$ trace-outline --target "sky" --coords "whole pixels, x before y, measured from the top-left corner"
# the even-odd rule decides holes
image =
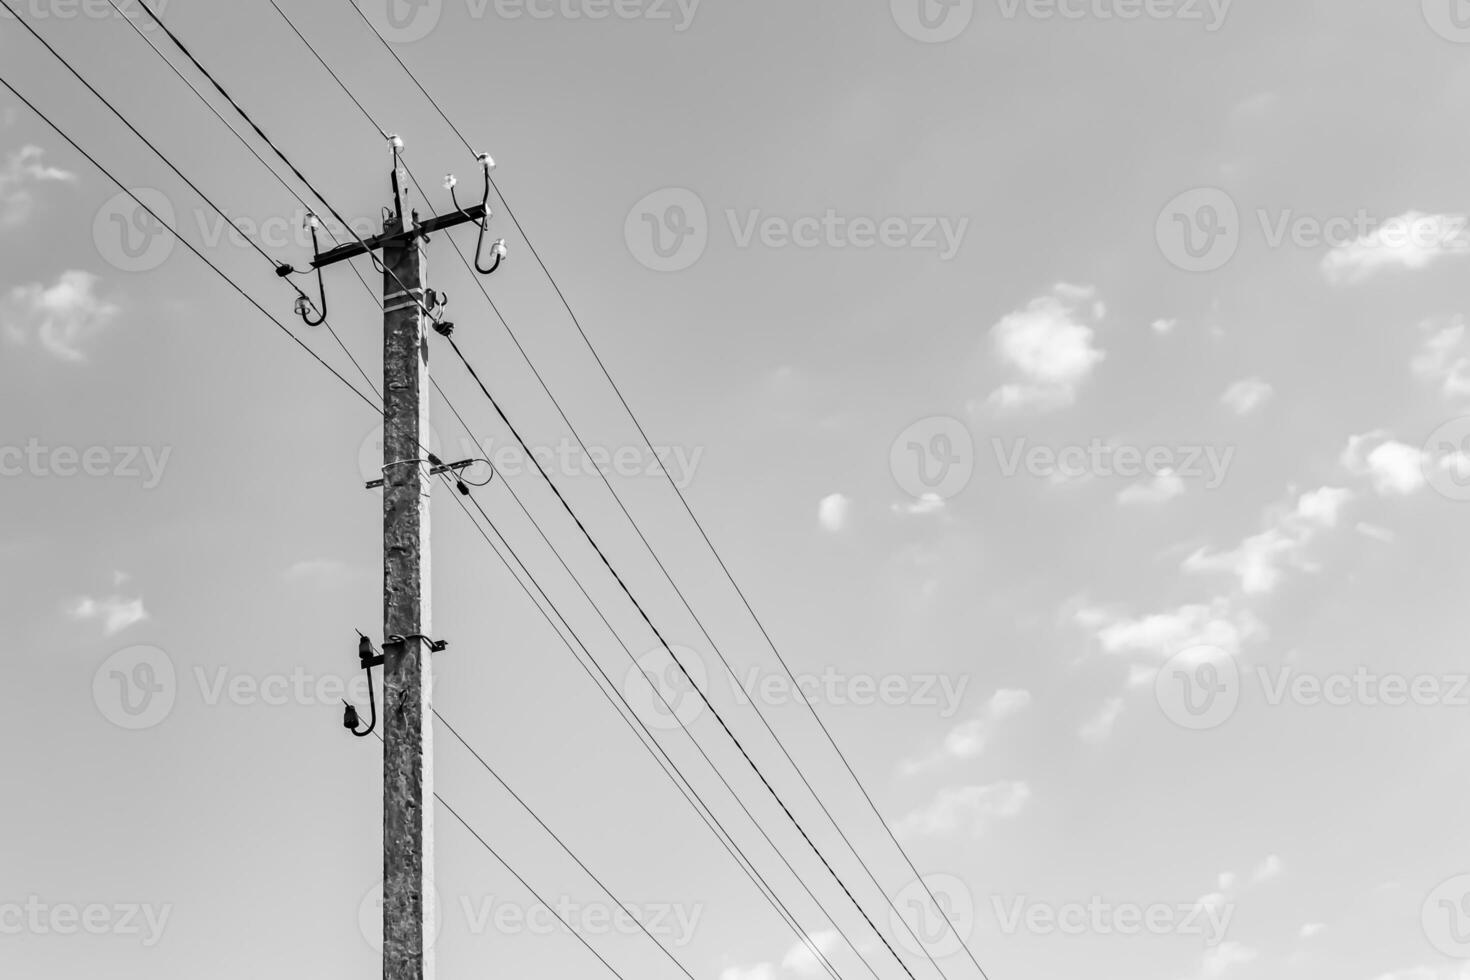
[[[495,275],[469,282],[473,229],[432,236],[428,270],[467,357],[730,728],[873,922],[859,914],[686,683],[442,338],[430,336],[434,451],[498,470],[474,497],[566,620],[554,626],[446,487],[432,500],[433,632],[451,643],[435,660],[436,829],[437,975],[608,976],[611,971],[546,914],[530,885],[625,976],[682,976],[453,736],[456,731],[699,980],[808,980],[822,950],[841,979],[979,977],[956,932],[993,980],[1124,976],[1161,980],[1470,979],[1470,789],[1461,772],[1470,716],[1460,589],[1470,586],[1469,202],[1470,8],[1459,0],[834,0],[757,4],[677,0],[375,0],[276,0],[376,123],[368,121],[267,0],[156,3],[153,7],[331,204],[321,205],[146,19],[97,0],[6,0],[233,221],[236,232],[15,22],[0,16],[0,74],[117,176],[127,194],[10,93],[0,93],[0,607],[9,630],[0,862],[0,967],[7,976],[358,978],[378,971],[382,748],[341,730],[342,697],[366,706],[355,631],[381,638],[380,442],[376,413],[179,241],[189,242],[352,385],[382,384],[377,274],[365,259],[324,277],[332,335],[293,316],[295,294],[245,241],[300,269],[312,258],[306,208],[375,232],[390,198],[388,133],[401,135],[423,215],[480,193],[477,151],[497,161],[490,231],[509,251]],[[799,921],[790,930],[617,716],[602,670]],[[801,699],[808,699],[955,927],[950,933]],[[761,620],[753,620],[657,464],[661,460]],[[233,136],[150,46],[151,39],[244,137]],[[373,35],[374,26],[436,101],[426,98]]]

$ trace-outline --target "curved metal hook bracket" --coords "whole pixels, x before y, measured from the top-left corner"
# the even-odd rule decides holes
[[[365,635],[359,633],[359,661],[367,677],[370,706],[370,721],[365,729],[360,728],[360,719],[356,708],[344,699],[344,725],[355,737],[364,738],[374,733],[377,723],[377,714],[375,694],[370,668],[383,665],[384,657],[373,649],[371,642]]]
[[[327,306],[322,269],[318,263],[321,257],[318,241],[316,216],[309,216],[309,225],[313,242],[314,258],[313,262],[318,282],[318,301],[314,304],[309,297],[298,288],[298,297],[295,304],[294,311],[305,323],[309,327],[317,327],[327,320]],[[277,267],[278,276],[285,278],[298,272],[290,264],[283,264]]]
[[[498,239],[491,244],[490,251],[494,260],[486,267],[485,262],[485,241],[492,216],[489,207],[491,189],[490,174],[495,165],[487,153],[478,156],[481,163],[484,176],[484,187],[482,198],[483,217],[477,223],[479,230],[473,265],[477,273],[488,276],[496,272],[507,255],[507,248],[504,239]],[[468,219],[468,214],[458,202],[452,178],[448,178],[446,182],[456,209]]]

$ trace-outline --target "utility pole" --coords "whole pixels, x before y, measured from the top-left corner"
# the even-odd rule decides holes
[[[427,288],[426,246],[431,233],[473,221],[481,226],[475,268],[484,275],[496,270],[506,251],[503,242],[493,244],[494,265],[480,268],[488,215],[490,157],[481,156],[487,186],[481,203],[423,221],[415,211],[405,220],[400,163],[401,140],[392,136],[394,204],[380,235],[317,254],[312,264],[320,281],[322,268],[381,250],[383,274],[383,499],[384,637],[382,658],[372,657],[369,641],[362,654],[364,669],[381,662],[383,669],[383,980],[433,980],[434,902],[434,790],[430,655],[446,645],[431,640],[430,567],[430,489],[434,475],[451,469],[429,454],[429,329],[448,334],[454,327],[442,319],[440,298]],[[325,292],[316,310],[304,299],[296,311],[310,324],[325,320]],[[349,728],[356,725],[355,709],[348,707]],[[446,178],[446,189],[453,191],[453,178]]]

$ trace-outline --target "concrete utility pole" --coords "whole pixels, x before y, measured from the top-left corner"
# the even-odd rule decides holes
[[[447,333],[453,325],[435,319],[440,302],[428,288],[425,249],[431,233],[469,222],[481,225],[475,268],[484,275],[495,270],[504,254],[504,242],[494,243],[495,265],[486,270],[479,265],[486,230],[490,159],[482,155],[487,190],[481,204],[422,221],[414,211],[405,222],[399,157],[402,141],[392,136],[394,206],[380,235],[317,254],[312,267],[317,269],[381,250],[384,275],[383,557],[384,561],[383,724],[383,980],[433,980],[432,943],[435,935],[433,806],[434,798],[430,654],[445,646],[430,640],[430,487],[435,474],[457,469],[429,456],[429,341],[431,327]],[[297,311],[309,322],[325,320],[325,295],[318,318],[308,304]],[[364,654],[365,668],[377,660]]]

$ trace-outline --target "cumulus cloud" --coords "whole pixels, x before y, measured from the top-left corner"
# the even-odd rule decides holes
[[[840,934],[834,930],[825,930],[806,935],[810,946],[806,943],[797,943],[787,952],[781,964],[783,968],[801,976],[816,976],[824,973],[824,967],[821,961],[813,951],[812,946],[825,957],[829,958],[840,942]]]
[[[1196,573],[1224,572],[1238,576],[1242,591],[1250,595],[1273,592],[1282,583],[1287,567],[1311,572],[1316,567],[1304,556],[1305,549],[1321,530],[1337,526],[1343,508],[1351,499],[1351,492],[1340,488],[1325,487],[1299,497],[1294,507],[1283,510],[1271,518],[1265,530],[1246,539],[1233,550],[1218,553],[1202,549],[1189,556],[1183,564],[1184,570]]]
[[[1151,328],[1155,334],[1162,336],[1170,334],[1177,328],[1179,322],[1175,319],[1161,319],[1156,320],[1151,324]]]
[[[841,532],[849,525],[851,513],[852,500],[840,493],[835,493],[823,498],[819,505],[818,512],[818,520],[823,529],[833,533]]]
[[[1198,646],[1216,647],[1232,654],[1238,653],[1244,643],[1263,632],[1263,627],[1249,612],[1237,609],[1228,600],[1218,599],[1212,602],[1186,605],[1174,610],[1134,618],[1095,608],[1082,609],[1077,615],[1077,622],[1093,631],[1099,645],[1105,653],[1120,655],[1146,655],[1165,660],[1185,649]]]
[[[1173,470],[1162,470],[1152,480],[1125,488],[1117,495],[1118,503],[1125,505],[1158,504],[1165,503],[1185,494],[1185,483]]]
[[[968,720],[956,726],[946,735],[941,747],[925,758],[905,761],[901,768],[907,776],[928,770],[945,763],[975,758],[982,754],[996,731],[1003,722],[1018,715],[1032,704],[1032,696],[1028,691],[1003,689],[997,691],[986,704],[979,717]]]
[[[1456,400],[1470,396],[1470,346],[1466,342],[1466,325],[1463,317],[1457,316],[1450,319],[1428,320],[1420,326],[1425,336],[1420,348],[1411,361],[1411,369],[1416,377],[1435,388],[1447,399]]]
[[[1107,740],[1111,735],[1124,709],[1125,701],[1120,697],[1111,699],[1104,704],[1098,713],[1079,729],[1079,736],[1083,741],[1093,744],[1097,744]]]
[[[1322,268],[1329,282],[1340,285],[1360,283],[1390,269],[1418,271],[1448,256],[1467,254],[1466,216],[1451,214],[1428,214],[1412,210],[1385,222],[1373,231],[1334,249],[1323,259]]]
[[[1274,394],[1274,389],[1270,384],[1259,378],[1249,378],[1237,382],[1230,386],[1222,396],[1221,403],[1237,416],[1249,416],[1265,406]]]
[[[115,595],[100,598],[82,597],[73,601],[67,608],[68,615],[75,620],[84,622],[94,621],[101,622],[105,635],[112,636],[148,618],[141,598],[127,599]]]
[[[0,229],[16,227],[24,222],[33,211],[35,202],[33,190],[35,185],[50,182],[74,182],[76,174],[44,163],[45,150],[35,145],[26,145],[9,155],[0,169]]]
[[[1350,473],[1370,479],[1376,491],[1383,496],[1406,496],[1414,494],[1425,486],[1426,480],[1424,473],[1425,455],[1422,449],[1391,439],[1386,432],[1377,431],[1351,437],[1341,457],[1341,463]]]
[[[900,837],[937,836],[964,833],[979,837],[994,821],[1017,817],[1031,797],[1031,790],[1025,782],[1010,781],[981,786],[955,786],[942,789],[932,803],[907,815],[896,824],[895,831]]]
[[[929,493],[915,500],[896,503],[891,506],[894,513],[906,516],[927,516],[941,513],[945,511],[947,505],[945,499],[937,494]]]
[[[110,326],[120,313],[120,308],[97,295],[97,277],[84,271],[71,270],[63,273],[54,285],[48,286],[39,283],[15,287],[0,302],[0,323],[9,342],[25,345],[34,338],[50,353],[65,361],[78,362],[85,359],[84,347],[98,334]]]
[[[1252,877],[1253,882],[1259,884],[1269,881],[1279,876],[1283,870],[1282,860],[1274,854],[1267,857],[1254,871]]]
[[[1078,390],[1106,355],[1095,346],[1095,333],[1077,311],[1078,304],[1093,298],[1094,290],[1060,283],[1050,295],[1034,299],[1026,308],[1007,315],[990,332],[994,352],[1014,379],[989,395],[988,404],[996,410],[1051,410],[1073,405]],[[1093,317],[1099,312],[1094,303]]]
[[[354,573],[353,567],[346,563],[338,560],[321,558],[295,562],[284,571],[282,577],[287,584],[298,586],[323,586],[339,583]]]

